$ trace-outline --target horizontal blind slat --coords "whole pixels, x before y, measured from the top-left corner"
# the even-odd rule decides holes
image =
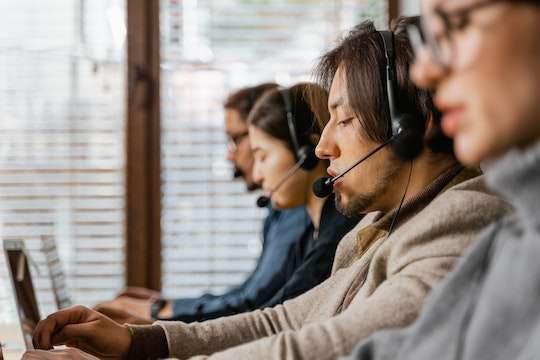
[[[66,273],[66,284],[75,302],[89,305],[111,298],[124,284],[125,163],[124,144],[125,140],[124,103],[125,57],[113,42],[107,12],[113,6],[125,7],[125,0],[45,0],[39,1],[20,0],[0,2],[0,67],[9,71],[0,72],[0,237],[23,239],[30,254],[37,262],[41,275],[35,278],[41,311],[44,316],[53,309],[52,295],[43,256],[40,251],[42,235],[53,236],[57,242],[59,256]],[[0,322],[16,320],[4,256],[0,260]]]

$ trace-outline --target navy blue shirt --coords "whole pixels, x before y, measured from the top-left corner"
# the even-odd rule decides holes
[[[270,294],[264,299],[260,298],[262,289],[267,288],[271,282],[275,282],[275,275],[284,271],[289,265],[288,255],[302,236],[311,225],[311,220],[305,208],[301,206],[296,208],[284,210],[274,210],[269,207],[269,215],[264,219],[263,232],[263,248],[256,267],[249,277],[240,285],[221,295],[205,294],[200,297],[177,299],[173,300],[173,317],[162,320],[201,321],[229,314],[233,314],[252,310],[258,308],[258,304],[263,303],[270,298]]]

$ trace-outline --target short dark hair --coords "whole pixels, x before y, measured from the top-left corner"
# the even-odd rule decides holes
[[[224,103],[224,109],[233,109],[239,112],[240,116],[243,121],[247,122],[248,115],[259,98],[266,92],[273,89],[277,88],[279,84],[273,83],[263,83],[258,85],[250,87],[245,87],[238,90],[230,94],[227,98]]]
[[[254,107],[248,118],[249,124],[255,126],[271,136],[285,142],[290,149],[294,152],[294,146],[287,122],[287,111],[283,96],[288,96],[290,100],[291,110],[293,116],[297,139],[300,146],[308,144],[315,144],[312,135],[321,135],[320,121],[328,121],[328,112],[319,114],[327,119],[318,119],[316,115],[312,110],[309,102],[306,97],[306,93],[313,94],[317,94],[318,98],[327,99],[327,92],[321,87],[313,83],[300,83],[288,88],[283,88],[271,90],[264,94]]]
[[[351,108],[357,116],[366,135],[373,141],[381,143],[389,139],[391,135],[391,125],[386,89],[386,60],[383,41],[372,21],[364,21],[353,29],[341,40],[335,48],[324,54],[315,70],[315,76],[323,88],[329,90],[337,70],[341,67],[347,82],[347,92]],[[436,125],[440,124],[440,114],[434,106],[430,91],[416,87],[409,77],[409,68],[413,60],[413,51],[406,30],[408,24],[418,21],[418,17],[400,17],[393,23],[395,64],[396,81],[394,88],[396,103],[398,110],[412,115],[419,123],[413,125],[421,131],[425,131],[428,117],[432,116]],[[451,141],[437,132],[437,143],[428,142],[429,147],[433,150],[453,154]],[[320,109],[322,103],[310,94],[310,100],[315,108]]]

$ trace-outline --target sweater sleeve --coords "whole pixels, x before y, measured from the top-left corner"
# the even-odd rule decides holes
[[[328,360],[349,354],[356,344],[378,330],[388,328],[405,326],[411,323],[416,317],[423,300],[432,285],[441,278],[445,271],[457,258],[456,256],[444,256],[444,257],[419,260],[402,269],[401,271],[382,283],[369,297],[365,298],[361,295],[357,295],[351,304],[345,311],[334,317],[308,324],[299,329],[289,329],[270,336],[261,337],[257,340],[216,353],[207,358],[214,360],[255,358],[264,360],[279,359],[315,359]],[[207,359],[204,355],[193,359]]]
[[[275,307],[198,323],[168,322],[158,322],[165,330],[169,344],[170,356],[184,359],[197,355],[208,355],[239,345],[252,342],[281,333],[291,331],[298,331],[304,324],[307,315],[311,310],[311,304],[315,304],[328,293],[332,286],[331,282],[326,281],[300,296]]]
[[[142,360],[164,358],[168,356],[168,345],[166,335],[163,328],[158,325],[147,325],[141,326],[133,325],[129,325],[128,328],[131,334],[132,342],[126,359],[137,360]]]

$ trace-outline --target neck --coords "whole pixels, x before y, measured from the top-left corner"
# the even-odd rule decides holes
[[[421,192],[444,172],[454,166],[458,164],[457,160],[451,156],[444,154],[435,154],[425,150],[420,156],[413,161],[412,167],[412,171],[408,188],[404,201],[405,202],[413,198]],[[411,163],[409,162],[403,165],[402,169],[393,186],[393,191],[382,211],[388,212],[398,207],[407,186]]]

